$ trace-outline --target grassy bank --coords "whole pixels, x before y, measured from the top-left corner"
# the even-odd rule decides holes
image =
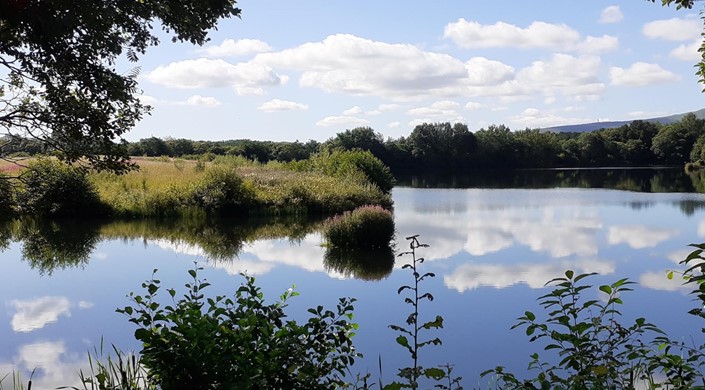
[[[392,205],[391,196],[370,178],[371,174],[347,161],[341,166],[339,154],[319,155],[316,164],[299,163],[295,164],[270,163],[263,164],[237,157],[221,157],[211,161],[202,161],[162,158],[134,158],[140,169],[121,175],[106,172],[90,173],[85,177],[97,195],[100,206],[76,209],[73,213],[61,208],[63,215],[82,216],[96,214],[130,218],[161,217],[178,217],[198,215],[238,216],[249,215],[335,214],[363,205],[378,205],[390,209]],[[47,188],[42,178],[36,178],[36,189],[18,181],[13,198],[17,200],[14,208],[21,214],[54,216],[51,207],[27,208],[28,199],[41,206],[53,202],[58,203],[86,195],[88,190],[83,189],[78,193]],[[43,166],[45,175],[64,174],[64,168],[53,170]],[[344,152],[346,157],[370,157],[361,152]],[[7,164],[0,167],[0,174],[17,168]],[[54,180],[56,188],[64,185],[59,180]],[[42,192],[32,198],[32,192]]]

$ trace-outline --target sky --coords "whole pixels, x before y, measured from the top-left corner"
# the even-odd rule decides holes
[[[441,0],[434,2],[411,0],[358,1],[312,0],[296,2],[276,0],[239,0],[241,18],[222,20],[203,47],[171,42],[169,35],[160,33],[161,45],[149,49],[139,60],[141,99],[154,108],[125,138],[134,141],[151,136],[211,140],[247,139],[281,141],[323,141],[348,129],[367,125],[388,139],[409,135],[416,125],[425,122],[462,122],[473,132],[493,124],[504,124],[514,130],[601,121],[642,119],[705,109],[705,96],[694,72],[703,25],[696,10],[678,10],[643,0],[615,1],[535,0],[479,1]],[[123,64],[125,73],[136,64]]]

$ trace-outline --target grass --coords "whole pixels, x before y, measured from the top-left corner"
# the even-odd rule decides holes
[[[94,173],[89,178],[97,190],[102,201],[110,206],[117,217],[148,217],[181,216],[204,212],[199,202],[209,196],[198,189],[210,172],[217,169],[225,169],[242,179],[239,191],[244,198],[242,211],[248,214],[326,214],[343,212],[364,204],[374,204],[389,208],[392,204],[391,197],[372,184],[356,179],[347,180],[313,172],[295,172],[280,164],[261,164],[237,158],[224,158],[205,163],[196,161],[136,158],[141,170],[118,176],[110,173]],[[220,191],[207,186],[207,191]]]

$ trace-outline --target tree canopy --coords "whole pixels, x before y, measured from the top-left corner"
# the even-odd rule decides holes
[[[185,1],[181,0],[116,0],[112,1],[96,0],[69,1],[63,0],[0,0],[0,156],[7,140],[17,136],[36,139],[62,159],[69,162],[86,161],[94,167],[119,171],[127,167],[127,151],[120,141],[123,134],[134,126],[149,109],[138,100],[137,76],[138,68],[122,73],[116,69],[116,61],[124,57],[133,62],[150,47],[160,42],[152,27],[157,24],[176,41],[201,45],[208,40],[207,35],[220,19],[241,15],[234,0]]]

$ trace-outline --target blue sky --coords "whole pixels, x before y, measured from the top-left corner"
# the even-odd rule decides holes
[[[705,107],[705,100],[694,72],[702,24],[696,10],[678,10],[641,0],[619,1],[447,1],[429,2],[396,0],[343,2],[328,0],[289,2],[270,0],[241,0],[242,18],[222,21],[205,47],[171,43],[167,36],[139,60],[142,98],[154,111],[126,136],[130,141],[151,136],[212,140],[236,139],[322,141],[346,129],[368,125],[386,137],[406,136],[421,122],[464,122],[474,131],[492,124],[504,124],[515,130],[596,121],[637,119],[693,111]]]

